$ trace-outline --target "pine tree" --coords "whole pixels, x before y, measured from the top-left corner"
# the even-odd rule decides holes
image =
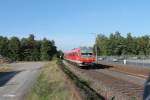
[[[45,38],[44,38],[41,45],[41,60],[45,61],[46,60],[51,60],[52,57],[50,55],[52,48],[51,42]]]
[[[8,45],[9,41],[8,43],[8,39],[9,38],[0,36],[0,55],[8,57],[8,51],[9,53],[8,47]]]
[[[20,40],[16,37],[12,37],[9,41],[8,47],[9,49],[9,56],[12,60],[17,61],[15,60],[20,60],[20,48],[21,44],[20,46]]]

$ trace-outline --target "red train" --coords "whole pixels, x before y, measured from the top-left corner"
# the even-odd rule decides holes
[[[77,48],[75,49],[74,49],[71,51],[64,54],[64,59],[65,59],[72,62],[77,64],[79,66],[84,66],[91,65],[95,64],[96,59],[94,55],[93,54],[93,50],[90,48]]]

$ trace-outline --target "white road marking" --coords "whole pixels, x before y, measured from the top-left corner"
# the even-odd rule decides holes
[[[6,94],[2,96],[6,97],[15,97],[17,95],[13,94]]]

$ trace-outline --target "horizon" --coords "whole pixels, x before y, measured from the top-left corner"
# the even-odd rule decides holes
[[[62,49],[62,48],[60,48],[57,45],[56,41],[54,39],[48,38],[43,36],[43,37],[40,36],[40,37],[37,37],[36,34],[34,33],[33,34],[31,33],[30,34],[27,34],[25,36],[17,36],[17,35],[13,35],[13,34],[11,36],[7,36],[7,35],[0,35],[0,36],[6,37],[10,39],[11,37],[18,37],[19,39],[22,39],[22,38],[28,38],[30,34],[34,35],[35,37],[34,38],[35,38],[35,40],[43,40],[45,38],[51,41],[54,40],[55,44],[56,45],[58,50],[61,50],[65,52],[65,51],[69,51],[75,48],[79,48],[79,47],[93,47],[94,44],[95,43],[95,39],[96,37],[93,38],[93,41],[91,40],[92,41],[91,44],[88,45],[79,45],[79,46],[76,46],[76,47],[74,46],[74,47],[68,49]],[[143,34],[138,36],[133,35],[133,33],[129,32],[124,34],[118,31],[112,32],[108,34],[102,34],[102,33],[96,34],[99,35],[99,34],[105,35],[106,37],[109,37],[110,36],[110,34],[115,34],[115,32],[119,32],[122,37],[126,38],[128,33],[131,33],[131,35],[132,37],[142,37],[142,36],[146,36],[147,35],[150,36],[150,35],[147,34]],[[93,42],[94,41],[94,42]]]

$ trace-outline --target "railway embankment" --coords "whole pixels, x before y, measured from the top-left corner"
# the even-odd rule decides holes
[[[119,77],[121,73],[117,73],[117,77],[115,77],[108,73],[111,73],[109,70],[110,66],[101,66],[101,68],[92,69],[88,70],[79,68],[78,67],[71,64],[65,61],[62,62],[67,66],[67,68],[70,70],[77,76],[84,79],[87,79],[89,82],[90,83],[89,86],[100,95],[101,95],[107,100],[113,99],[116,100],[142,100],[143,94],[143,86],[136,84],[135,84],[132,82],[119,78]],[[142,78],[138,78],[138,76],[136,77],[132,77],[131,80],[137,79],[135,81]],[[106,73],[104,73],[99,70],[106,70],[110,72]],[[127,76],[129,75],[126,72]]]
[[[73,72],[72,73],[72,69],[71,71],[62,61],[59,61],[59,65],[61,69],[62,69],[64,73],[66,73],[67,76],[72,80],[73,84],[75,84],[79,91],[77,92],[79,92],[82,99],[83,100],[105,100],[105,98],[94,90],[94,89],[90,87],[90,80],[89,82],[88,78],[78,76],[78,75]]]
[[[147,79],[149,74],[150,74],[150,69],[148,68],[138,67],[133,65],[119,64],[114,64],[103,61],[99,61],[98,63],[103,66],[111,66],[109,70],[113,70],[125,73],[137,76],[143,78]]]

